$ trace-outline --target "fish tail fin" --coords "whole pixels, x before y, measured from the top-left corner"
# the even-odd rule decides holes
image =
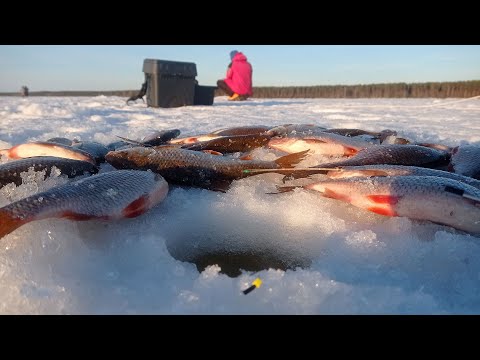
[[[292,168],[297,164],[304,159],[309,151],[309,150],[299,152],[283,156],[279,158],[274,161],[280,168]]]
[[[276,173],[284,175],[287,177],[291,177],[292,179],[308,177],[315,174],[326,174],[333,169],[313,168],[280,168],[276,169],[247,169],[242,171],[248,174],[255,175],[269,173]]]
[[[286,155],[279,158],[274,161],[278,168],[266,169],[249,169],[243,170],[244,174],[254,175],[266,173],[276,173],[285,175],[289,175],[293,170],[294,172],[293,166],[295,165],[304,159],[309,150],[304,151]]]
[[[14,217],[11,213],[3,209],[0,209],[0,238],[2,238],[28,222],[27,220]]]
[[[242,160],[253,160],[253,157],[251,152],[245,154],[238,159]]]
[[[301,178],[306,178],[316,174],[327,174],[329,170],[310,168],[312,169],[293,169],[288,173],[284,172],[285,177],[282,182],[284,182],[287,180],[293,180]]]
[[[125,142],[138,146],[150,147],[150,145],[146,144],[145,144],[142,142],[141,142],[116,135],[119,138]]]

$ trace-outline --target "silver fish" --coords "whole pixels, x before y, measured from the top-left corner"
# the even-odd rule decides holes
[[[136,217],[144,213],[164,199],[168,192],[168,184],[161,175],[145,171],[123,170],[103,173],[59,186],[12,203],[0,209],[0,239],[25,224],[37,220],[52,218],[65,218],[78,221],[94,219],[111,220]]]
[[[322,164],[308,168],[296,169],[273,169],[269,170],[253,169],[249,169],[245,171],[258,174],[271,172],[284,174],[292,178],[300,178],[315,174],[325,174],[325,169],[352,166],[377,165],[405,165],[425,167],[435,167],[447,164],[450,156],[447,152],[425,147],[414,145],[380,145],[369,147],[359,151],[356,155],[344,160],[327,163]]]
[[[368,177],[377,176],[433,176],[452,179],[472,186],[480,190],[480,180],[473,179],[473,178],[446,171],[421,167],[397,165],[368,165],[364,166],[349,166],[330,170],[326,169],[324,173],[330,178]]]
[[[354,156],[348,159],[325,164],[321,164],[315,167],[327,167],[350,166],[385,164],[394,165],[407,165],[429,167],[433,167],[447,163],[449,159],[449,154],[445,152],[431,148],[414,145],[380,145],[366,148],[360,151]]]
[[[22,180],[21,173],[28,171],[31,167],[35,171],[39,171],[46,170],[45,177],[49,177],[53,166],[59,169],[61,173],[66,175],[70,178],[87,173],[95,174],[99,172],[99,168],[89,162],[55,157],[46,157],[40,156],[38,157],[34,157],[11,161],[5,163],[0,165],[0,187],[12,182],[18,185],[22,184]]]
[[[350,203],[355,206],[381,215],[406,217],[419,220],[426,220],[450,226],[454,228],[475,234],[480,234],[480,190],[466,184],[451,179],[426,176],[402,176],[398,177],[387,177],[332,179],[313,183],[302,187],[306,189],[320,192],[323,196]],[[279,187],[280,192],[289,191],[296,187]]]

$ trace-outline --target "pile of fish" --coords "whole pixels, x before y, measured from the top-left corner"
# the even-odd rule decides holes
[[[162,202],[168,193],[169,185],[198,187],[210,190],[227,192],[233,181],[247,177],[270,173],[283,174],[283,182],[277,185],[276,195],[292,191],[314,191],[325,197],[336,199],[384,216],[400,216],[443,224],[474,235],[480,235],[480,146],[466,145],[451,147],[441,144],[416,143],[397,136],[396,131],[386,130],[376,132],[357,129],[332,129],[310,124],[287,124],[273,127],[261,125],[236,127],[188,137],[179,138],[180,130],[175,129],[156,132],[138,141],[119,136],[119,141],[105,145],[99,143],[58,138],[16,145],[8,149],[0,150],[3,162],[0,166],[0,188],[10,183],[22,184],[22,174],[28,170],[42,171],[46,179],[54,169],[69,178],[81,177],[65,184],[11,203],[0,209],[0,239],[28,222],[52,217],[79,220],[99,219],[106,220],[136,217]],[[274,160],[268,161],[257,159],[255,150],[261,148],[273,152],[278,157]],[[285,184],[300,178],[311,182],[305,185]],[[303,161],[316,164],[308,167],[298,166]],[[105,162],[109,163],[115,170],[101,168]]]

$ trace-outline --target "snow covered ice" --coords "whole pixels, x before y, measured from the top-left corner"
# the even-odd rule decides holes
[[[166,199],[144,215],[115,222],[90,221],[76,222],[63,219],[48,219],[27,224],[0,240],[0,314],[476,314],[480,312],[480,238],[441,225],[402,218],[389,218],[302,190],[276,195],[268,195],[282,179],[282,174],[264,174],[236,181],[227,193],[172,186]],[[154,130],[180,129],[182,137],[240,125],[277,125],[289,123],[311,123],[332,128],[357,128],[374,131],[395,129],[399,136],[419,142],[439,143],[447,145],[480,144],[480,101],[457,99],[254,99],[244,102],[228,102],[225,97],[217,97],[213,106],[194,106],[170,109],[148,108],[140,102],[126,106],[124,97],[0,97],[0,148],[57,137],[96,141],[105,145],[118,140],[117,135],[139,140]],[[69,181],[57,172],[45,180],[38,174],[28,172],[21,186],[10,184],[0,189],[0,206]],[[226,276],[221,262],[226,260],[259,270],[245,270],[235,277]],[[257,149],[254,156],[266,160],[274,160],[281,153],[271,150]],[[263,285],[246,296],[242,293],[256,277],[262,278]],[[191,259],[211,265],[200,273]],[[310,157],[298,166],[315,165]],[[112,171],[111,165],[103,164],[100,171]]]

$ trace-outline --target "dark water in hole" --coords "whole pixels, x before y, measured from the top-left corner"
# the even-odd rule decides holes
[[[300,268],[308,268],[311,264],[311,260],[301,256],[284,255],[271,251],[259,251],[251,250],[227,251],[220,249],[196,249],[190,252],[181,251],[177,248],[169,249],[170,254],[177,260],[188,262],[195,264],[200,273],[207,267],[211,265],[217,265],[221,268],[220,272],[230,277],[236,277],[241,275],[242,270],[253,272],[270,269],[270,268],[284,270]]]

